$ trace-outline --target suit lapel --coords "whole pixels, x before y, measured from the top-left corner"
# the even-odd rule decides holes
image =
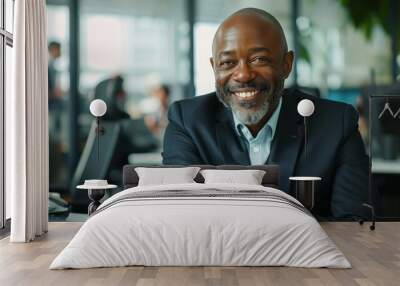
[[[221,156],[223,160],[223,164],[244,165],[250,165],[250,161],[248,153],[246,147],[235,131],[234,123],[232,113],[229,109],[221,105],[221,107],[219,111],[216,116],[217,120],[216,127],[216,132],[217,142],[219,147],[221,151]]]
[[[289,177],[294,175],[294,169],[301,150],[304,135],[302,122],[302,118],[297,111],[297,96],[292,92],[288,92],[283,95],[282,108],[279,117],[275,136],[271,146],[271,150],[268,163],[272,164],[274,163],[280,165],[280,188],[286,192],[289,192],[290,183],[289,181]]]

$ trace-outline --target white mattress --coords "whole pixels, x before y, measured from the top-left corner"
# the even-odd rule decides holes
[[[50,269],[103,267],[135,265],[158,266],[278,266],[350,268],[350,263],[323,230],[313,216],[289,204],[260,198],[233,197],[188,197],[156,198],[115,201],[136,192],[179,190],[205,191],[212,189],[220,191],[259,190],[278,195],[287,200],[299,204],[295,199],[278,190],[261,186],[230,184],[181,184],[173,185],[131,188],[119,193],[105,201],[98,210],[104,209],[88,219],[72,240],[50,265]]]

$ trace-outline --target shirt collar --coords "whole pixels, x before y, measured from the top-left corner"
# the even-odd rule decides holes
[[[268,126],[271,130],[271,138],[273,138],[275,133],[281,108],[282,104],[282,97],[280,97],[278,105],[274,112],[270,118],[267,122],[263,127],[262,129],[264,129]],[[246,128],[247,130],[247,126],[241,122],[239,120],[232,111],[236,131],[240,136],[241,134],[241,130],[242,128]]]

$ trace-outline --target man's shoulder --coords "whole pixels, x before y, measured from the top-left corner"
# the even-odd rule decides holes
[[[221,106],[221,104],[217,97],[215,92],[203,95],[184,99],[175,101],[171,106],[170,109],[173,112],[178,112],[185,115],[185,117],[193,117],[191,116],[201,117],[206,115],[208,117],[216,112]]]
[[[173,104],[182,106],[183,107],[192,109],[193,108],[200,108],[204,107],[209,108],[209,107],[214,105],[218,105],[219,101],[217,97],[215,92],[213,92],[207,94],[179,100],[175,101]]]
[[[350,109],[354,109],[355,108],[351,105],[343,102],[334,101],[329,99],[319,97],[305,93],[296,89],[296,90],[287,93],[287,97],[288,96],[294,99],[294,98],[299,102],[303,99],[307,99],[311,100],[314,104],[315,106],[315,110],[323,111],[326,115],[332,113],[343,112]]]
[[[334,122],[336,123],[340,122],[344,123],[342,125],[351,125],[357,124],[359,115],[355,108],[351,105],[346,103],[340,102],[318,97],[302,92],[298,90],[295,90],[286,94],[286,97],[296,101],[296,105],[303,99],[309,99],[314,103],[315,109],[314,113],[311,117],[319,122],[319,126],[325,126],[330,125]]]

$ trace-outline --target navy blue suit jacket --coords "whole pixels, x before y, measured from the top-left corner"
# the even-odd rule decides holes
[[[361,204],[368,201],[369,161],[358,128],[358,112],[350,105],[318,98],[293,90],[284,90],[282,97],[283,102],[274,139],[271,146],[271,152],[267,163],[274,163],[280,165],[280,189],[290,194],[294,195],[294,184],[287,179],[291,176],[318,176],[323,179],[317,185],[315,206],[312,212],[321,216],[345,217],[364,216],[366,211]],[[218,165],[227,164],[250,165],[250,160],[246,147],[235,132],[232,112],[219,101],[215,93],[174,102],[169,108],[169,124],[166,130],[164,140],[163,163],[184,165],[195,164],[205,164]],[[303,99],[309,99],[313,101],[315,106],[315,113],[308,119],[307,144],[307,159],[304,153],[304,129],[303,118],[297,113],[297,103]]]

